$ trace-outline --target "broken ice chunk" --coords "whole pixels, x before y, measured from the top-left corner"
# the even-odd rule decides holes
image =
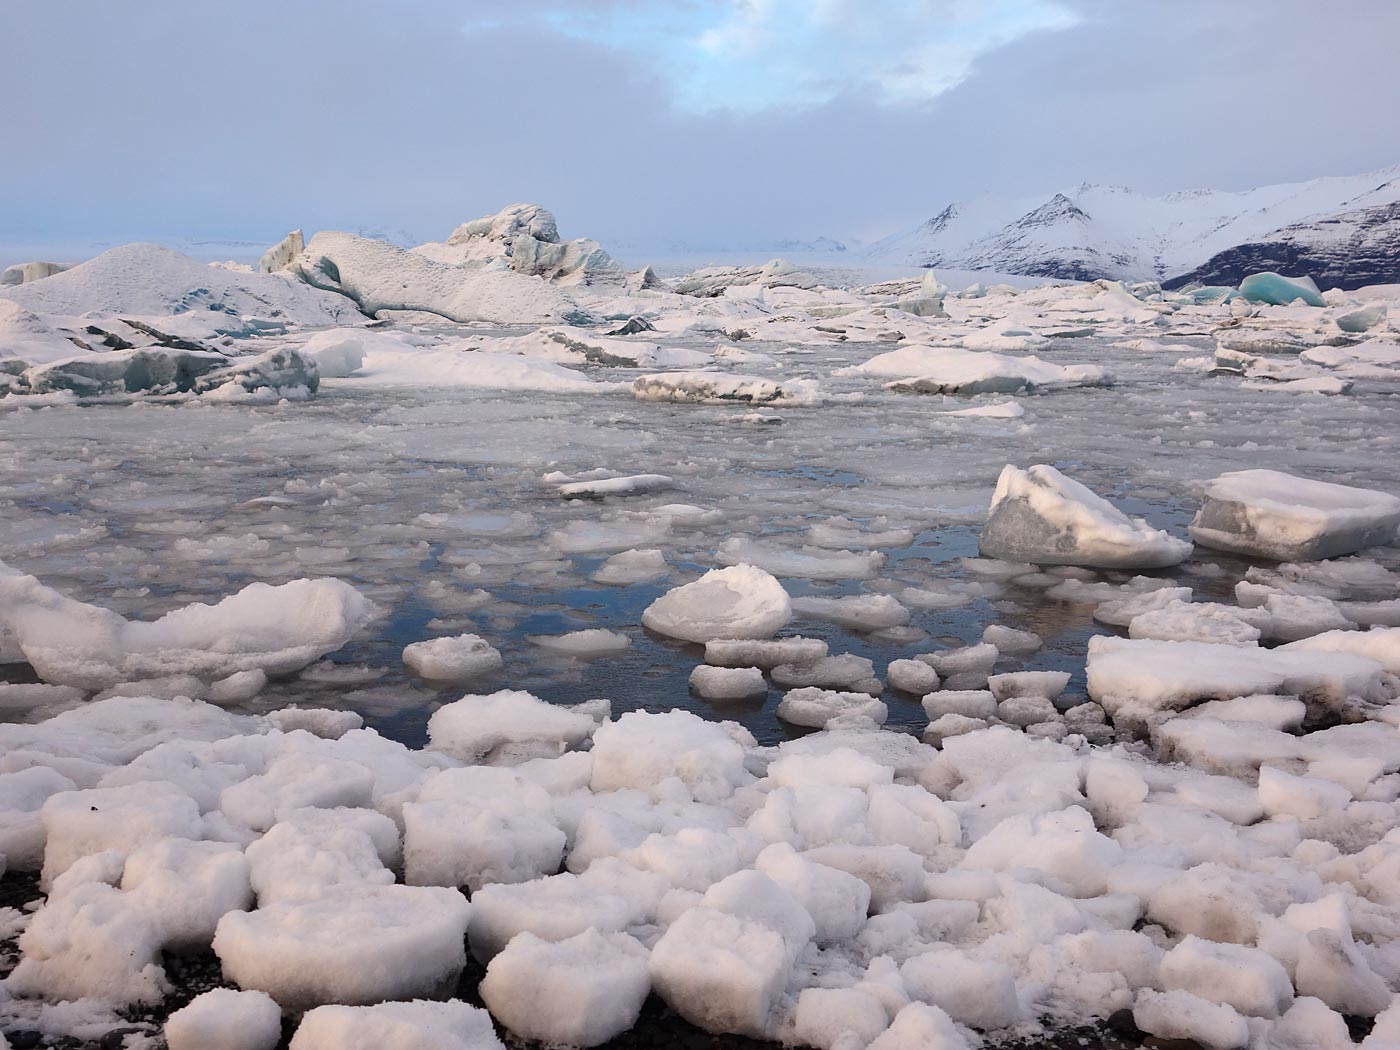
[[[692,691],[703,698],[711,700],[735,700],[766,696],[768,688],[761,669],[754,667],[722,667],[701,664],[693,669],[688,682]]]
[[[711,571],[692,583],[670,590],[651,604],[642,615],[643,625],[658,633],[692,642],[704,642],[726,638],[769,638],[785,625],[791,617],[791,604],[787,592],[772,575],[751,565],[741,564]]]
[[[777,708],[778,717],[795,725],[823,728],[838,720],[847,723],[857,719],[866,719],[877,724],[883,724],[889,713],[884,703],[864,692],[840,692],[811,687],[793,689],[785,694]]]
[[[1143,519],[1132,519],[1079,483],[1067,477],[1053,467],[1042,464],[1024,470],[1008,465],[1001,473],[979,544],[984,557],[1046,565],[1076,565],[1097,568],[1161,568],[1178,564],[1191,554],[1191,545],[1149,525]]]
[[[457,636],[434,639],[412,643],[403,650],[402,658],[407,669],[423,678],[438,681],[460,681],[485,675],[501,668],[503,663],[501,654],[484,639],[471,633]]]
[[[1223,474],[1206,485],[1203,503],[1188,529],[1193,539],[1204,546],[1280,561],[1309,561],[1334,557],[1394,541],[1400,522],[1400,499],[1382,492],[1310,480],[1272,470],[1248,470]]]

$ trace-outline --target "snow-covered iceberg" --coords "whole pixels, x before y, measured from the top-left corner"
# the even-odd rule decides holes
[[[1129,518],[1107,501],[1049,465],[1041,464],[1024,470],[1008,465],[1001,472],[979,543],[983,557],[1045,565],[1070,565],[1099,568],[1160,568],[1178,564],[1191,554],[1191,544],[1154,528],[1142,519]]]
[[[1206,484],[1202,505],[1188,528],[1191,537],[1203,546],[1286,562],[1307,561],[1335,557],[1393,541],[1400,526],[1400,498],[1381,492],[1302,478],[1278,471],[1257,469],[1227,473]]]

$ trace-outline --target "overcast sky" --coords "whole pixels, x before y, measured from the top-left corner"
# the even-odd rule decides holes
[[[376,229],[439,240],[458,222],[523,199],[544,203],[558,214],[562,234],[660,248],[683,242],[704,247],[823,235],[870,239],[916,223],[958,198],[985,192],[1035,194],[1094,180],[1155,192],[1198,186],[1230,188],[1371,170],[1400,162],[1400,3],[1390,0],[694,0],[6,0],[0,7],[0,68],[6,72],[0,176],[0,243],[223,238],[274,240],[290,227]]]

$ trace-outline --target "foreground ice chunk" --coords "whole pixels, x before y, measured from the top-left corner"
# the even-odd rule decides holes
[[[629,712],[599,728],[594,735],[591,786],[595,792],[634,789],[655,793],[663,779],[678,778],[699,802],[716,802],[729,797],[735,789],[753,779],[744,767],[744,750],[737,733],[752,747],[752,737],[733,723],[713,723],[685,711],[677,710],[663,713]]]
[[[1006,963],[977,961],[954,948],[944,948],[916,956],[901,967],[901,975],[910,994],[919,1000],[940,1007],[955,1021],[984,1031],[1005,1028],[1020,1019],[1021,1010],[1017,997],[1013,971]]]
[[[702,643],[717,639],[748,638],[770,638],[791,619],[791,601],[783,587],[772,575],[754,566],[741,564],[711,571],[692,583],[670,590],[651,604],[643,614],[642,621],[647,628],[670,637]]]
[[[640,401],[662,401],[710,404],[729,404],[812,405],[820,401],[820,391],[816,380],[789,379],[775,380],[760,377],[709,371],[686,371],[650,374],[638,377],[631,385],[632,395]]]
[[[1160,974],[1164,990],[1184,990],[1212,1002],[1226,1004],[1249,1016],[1278,1018],[1293,1002],[1293,988],[1287,973],[1277,959],[1258,949],[1232,944],[1220,944],[1189,935],[1163,957]]]
[[[123,683],[183,673],[212,681],[247,669],[280,675],[298,669],[341,647],[372,617],[373,604],[351,586],[337,579],[296,580],[276,587],[256,582],[213,606],[195,603],[150,622],[128,621],[111,611],[67,598],[31,576],[0,574],[0,621],[14,634],[25,657],[45,681],[97,690]]]
[[[465,963],[465,938],[471,906],[456,889],[391,885],[342,888],[310,901],[277,904],[251,912],[230,912],[220,921],[213,944],[226,976],[242,988],[265,991],[285,1009],[302,1010],[327,1003],[367,1004],[395,998],[436,997],[453,989]]]
[[[866,992],[853,988],[842,989],[811,987],[803,990],[799,995],[794,1016],[794,1031],[803,1044],[823,1050],[835,1050],[848,1046],[866,1046],[886,1029],[890,1020],[880,1000]]]
[[[454,999],[444,1002],[429,1001],[387,1002],[370,1006],[325,1005],[310,1011],[303,1017],[290,1045],[290,1050],[462,1050],[504,1050],[487,1011]]]
[[[1008,465],[1001,473],[979,544],[983,557],[1045,565],[1074,565],[1098,568],[1160,568],[1178,564],[1191,554],[1191,545],[1149,525],[1143,519],[1132,519],[1079,483],[1067,477],[1053,467],[1042,464],[1024,470]]]
[[[196,802],[169,782],[157,781],[123,786],[57,793],[49,797],[40,810],[47,838],[41,884],[46,887],[81,858],[110,849],[128,852],[170,836],[191,839],[203,838],[203,826]]]
[[[912,1002],[900,1009],[889,1028],[869,1045],[868,1050],[968,1050],[969,1044],[958,1030],[949,1014],[938,1007],[921,1002]]]
[[[1299,947],[1296,979],[1298,994],[1316,997],[1338,1012],[1351,1016],[1373,1017],[1385,1010],[1392,1003],[1392,996],[1385,982],[1371,969],[1350,937],[1333,930],[1320,928],[1308,931]]]
[[[1192,1040],[1213,1050],[1231,1050],[1247,1045],[1249,1041],[1249,1027],[1244,1017],[1228,1005],[1213,1003],[1183,990],[1159,992],[1144,988],[1139,994],[1133,1006],[1133,1019],[1138,1028],[1165,1040]]]
[[[281,1039],[281,1008],[263,992],[217,988],[196,996],[187,1006],[170,1015],[164,1027],[164,1035],[169,1050],[274,1050]]]
[[[632,1028],[650,989],[647,951],[633,938],[621,932],[605,935],[591,929],[561,941],[544,941],[527,932],[516,937],[490,963],[479,988],[484,1002],[496,1018],[517,1036],[555,1046],[594,1047]]]
[[[655,945],[649,961],[651,977],[657,992],[680,1015],[706,1031],[764,1036],[768,1033],[771,1016],[791,973],[789,948],[780,933],[759,922],[706,907],[694,907],[677,919]]]
[[[481,676],[500,669],[503,664],[501,654],[483,638],[473,634],[464,634],[458,636],[441,638],[412,643],[403,649],[403,660],[406,668],[423,678],[439,681],[458,681]]]
[[[1310,480],[1272,470],[1248,470],[1224,474],[1207,484],[1202,505],[1188,529],[1193,539],[1204,546],[1280,561],[1311,561],[1348,554],[1368,547],[1392,542],[1400,525],[1400,498],[1381,492]]]
[[[432,747],[465,762],[491,761],[494,752],[503,757],[526,758],[561,754],[567,748],[581,742],[593,733],[598,723],[592,708],[581,710],[554,705],[523,691],[504,690],[488,695],[470,695],[438,709],[429,719],[428,734]]]

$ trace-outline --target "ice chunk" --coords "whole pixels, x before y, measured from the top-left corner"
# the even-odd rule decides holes
[[[891,687],[898,690],[920,696],[930,693],[939,688],[940,682],[937,672],[928,664],[918,660],[899,659],[891,661],[887,667],[887,678]]]
[[[290,1044],[290,1050],[427,1050],[505,1050],[486,1010],[453,999],[445,1002],[424,1001],[388,1002],[370,1006],[327,1005],[315,1008],[304,1016]]]
[[[969,1044],[955,1026],[951,1017],[939,1007],[920,1002],[913,1002],[900,1009],[889,1028],[868,1046],[866,1050],[968,1050]]]
[[[656,991],[678,1014],[709,1032],[767,1036],[772,1015],[789,978],[791,964],[788,946],[779,932],[761,923],[705,907],[693,907],[681,915],[656,942],[650,958],[650,973]]]
[[[777,717],[795,725],[823,728],[836,721],[846,724],[856,720],[868,720],[877,725],[883,724],[888,716],[888,709],[882,701],[864,692],[841,692],[812,687],[802,687],[787,692],[777,706]]]
[[[1373,971],[1350,938],[1332,930],[1320,928],[1308,931],[1299,947],[1296,978],[1297,990],[1300,995],[1316,997],[1338,1012],[1346,1015],[1372,1017],[1387,1009],[1393,998],[1385,982]]]
[[[650,374],[637,377],[631,384],[632,396],[641,401],[657,401],[708,404],[762,404],[780,406],[817,404],[821,398],[819,384],[813,379],[791,379],[773,380],[760,377],[712,371],[679,371]]]
[[[754,566],[738,565],[709,571],[698,580],[669,591],[651,604],[643,614],[643,625],[666,636],[702,643],[717,639],[746,638],[770,638],[791,619],[791,604],[788,594],[773,576]]]
[[[1373,627],[1370,631],[1337,630],[1317,634],[1281,647],[1285,651],[1301,651],[1350,653],[1372,659],[1382,664],[1389,673],[1400,675],[1400,628]]]
[[[588,738],[598,726],[598,720],[591,711],[554,705],[523,691],[502,690],[488,695],[468,695],[435,711],[428,721],[428,735],[432,747],[464,762],[491,761],[495,758],[516,760],[558,754]]]
[[[854,937],[865,924],[871,896],[869,886],[859,878],[847,872],[820,864],[798,854],[786,843],[775,843],[762,850],[757,859],[757,868],[790,894],[810,915],[814,924],[814,937],[820,944],[836,944]]]
[[[1271,617],[1253,610],[1240,609],[1215,603],[1195,604],[1178,600],[1172,600],[1162,605],[1134,616],[1129,624],[1129,637],[1136,639],[1153,639],[1169,641],[1196,641],[1235,646],[1257,645],[1262,633],[1261,628],[1271,622]]]
[[[654,474],[641,474],[629,476],[565,483],[558,486],[559,495],[566,498],[598,498],[621,495],[643,495],[667,490],[675,487],[674,479],[666,475]]]
[[[594,735],[591,788],[595,791],[635,789],[653,793],[668,778],[678,778],[699,802],[716,802],[729,797],[736,788],[752,780],[744,765],[745,749],[731,729],[739,731],[752,747],[752,738],[737,726],[706,721],[689,712],[677,710],[663,713],[629,712],[599,728]]]
[[[594,573],[592,578],[595,582],[620,586],[662,578],[669,572],[669,567],[661,551],[657,549],[623,551],[608,558]]]
[[[772,669],[771,676],[775,684],[789,688],[810,687],[859,691],[877,695],[883,691],[883,686],[873,673],[873,663],[867,658],[848,653],[834,656],[826,656],[810,662],[794,664],[780,664]]]
[[[823,580],[867,579],[876,575],[885,564],[885,555],[878,551],[836,551],[823,547],[805,547],[800,550],[787,550],[735,536],[721,544],[717,552],[717,560],[726,565],[750,564],[781,577]],[[808,601],[830,601],[830,599],[804,599]]]
[[[891,595],[857,595],[835,598],[807,596],[792,599],[792,609],[795,616],[827,621],[851,630],[870,631],[907,625],[911,619],[910,611]]]
[[[699,665],[693,669],[689,681],[691,691],[708,700],[734,700],[765,696],[769,688],[761,669],[754,667],[731,668],[706,665]]]
[[[1294,775],[1270,766],[1260,767],[1258,791],[1261,804],[1269,816],[1291,816],[1303,820],[1311,820],[1328,813],[1338,813],[1352,801],[1352,794],[1348,789],[1329,780]]]
[[[632,937],[619,933],[605,935],[591,929],[561,941],[544,941],[527,932],[515,937],[490,963],[479,990],[483,1000],[494,1016],[517,1036],[551,1045],[594,1047],[632,1028],[650,989],[647,951]]]
[[[458,681],[483,676],[501,668],[503,664],[502,655],[483,638],[473,634],[458,635],[412,643],[403,649],[403,660],[406,668],[423,678],[438,681]]]
[[[327,827],[304,820],[298,824],[279,822],[245,850],[252,887],[261,906],[317,896],[329,886],[369,884],[387,885],[395,881],[392,873],[385,868],[374,843],[366,833],[356,828],[332,823]]]
[[[630,639],[625,634],[605,629],[587,629],[554,636],[534,635],[527,636],[528,641],[546,651],[581,660],[589,660],[605,656],[621,654],[631,647]]]
[[[1027,390],[1106,385],[1112,380],[1102,368],[1086,365],[1061,366],[1030,356],[1021,358],[954,347],[939,347],[911,344],[880,355],[861,364],[835,371],[834,375],[894,377],[889,389],[921,393],[1011,393]]]
[[[1178,564],[1190,555],[1191,545],[1153,528],[1141,519],[1131,519],[1100,497],[1050,466],[1042,464],[1023,470],[1007,465],[1000,477],[980,540],[981,553],[986,557],[1048,565],[1077,565],[1099,568],[1160,568]]]
[[[263,992],[217,988],[198,995],[184,1007],[170,1015],[164,1026],[164,1035],[169,1050],[275,1050],[281,1039],[281,1008]]]
[[[342,646],[372,617],[373,605],[353,587],[336,579],[297,580],[277,587],[255,582],[213,606],[195,603],[150,622],[128,621],[110,611],[67,598],[30,576],[0,574],[0,623],[11,629],[27,659],[44,680],[97,691],[120,683],[187,673],[206,680],[220,679],[251,668],[279,675],[305,666]]]
[[[165,838],[129,854],[119,884],[130,900],[143,906],[164,947],[175,952],[208,946],[221,916],[228,911],[248,908],[252,899],[248,862],[235,844]]]
[[[1133,1006],[1133,1019],[1138,1028],[1163,1040],[1192,1040],[1212,1050],[1233,1050],[1249,1043],[1249,1027],[1244,1017],[1227,1005],[1210,1002],[1186,991],[1178,990],[1164,992],[1142,989]]]
[[[717,639],[706,642],[705,657],[707,663],[729,667],[754,667],[770,669],[783,664],[805,664],[814,662],[827,656],[828,644],[824,640],[800,637],[765,640],[739,639]]]
[[[277,904],[251,912],[230,912],[220,921],[213,944],[226,976],[242,988],[267,992],[286,1010],[304,1010],[326,1003],[367,1004],[393,998],[436,997],[453,990],[465,964],[465,937],[471,908],[456,889],[390,885],[340,888],[312,900]]]
[[[165,781],[55,793],[46,800],[41,810],[46,839],[41,885],[46,887],[82,857],[108,850],[128,852],[170,836],[191,839],[203,838],[203,826],[197,804],[184,792]]]
[[[1189,935],[1163,957],[1161,968],[1161,985],[1165,991],[1184,990],[1210,1002],[1227,1004],[1243,1014],[1257,1017],[1278,1018],[1293,1002],[1293,988],[1287,973],[1277,960],[1259,949],[1232,944],[1219,944]]]
[[[1272,470],[1248,470],[1223,474],[1206,485],[1203,503],[1188,529],[1193,539],[1204,546],[1281,561],[1308,561],[1334,557],[1392,541],[1400,524],[1400,499],[1386,493],[1306,479]]]
[[[1038,697],[1053,701],[1061,695],[1068,684],[1070,677],[1069,672],[1043,671],[1022,671],[989,676],[988,686],[994,697],[999,701],[1015,697]]]
[[[944,1010],[955,1021],[984,1031],[1005,1028],[1019,1020],[1021,1015],[1013,971],[1006,963],[978,961],[953,948],[942,948],[913,957],[901,967],[901,975],[910,994],[915,998]]]
[[[74,791],[77,785],[69,778],[46,766],[34,766],[17,772],[0,773],[0,857],[4,857],[6,866],[11,871],[36,870],[42,865],[46,834],[40,810],[48,798],[59,793]]]
[[[1286,306],[1298,300],[1311,307],[1323,307],[1327,305],[1316,285],[1309,276],[1289,278],[1273,272],[1261,272],[1246,277],[1239,286],[1239,296],[1249,302],[1280,306]]]
[[[999,653],[1010,654],[1027,654],[1039,650],[1044,643],[1038,634],[1028,631],[1021,631],[998,624],[990,624],[983,630],[982,642],[996,647]]]
[[[822,1050],[842,1050],[846,1047],[864,1047],[886,1030],[889,1020],[881,1001],[866,992],[851,988],[830,988],[813,987],[804,989],[799,995],[794,1016],[794,1032],[802,1044]]]

